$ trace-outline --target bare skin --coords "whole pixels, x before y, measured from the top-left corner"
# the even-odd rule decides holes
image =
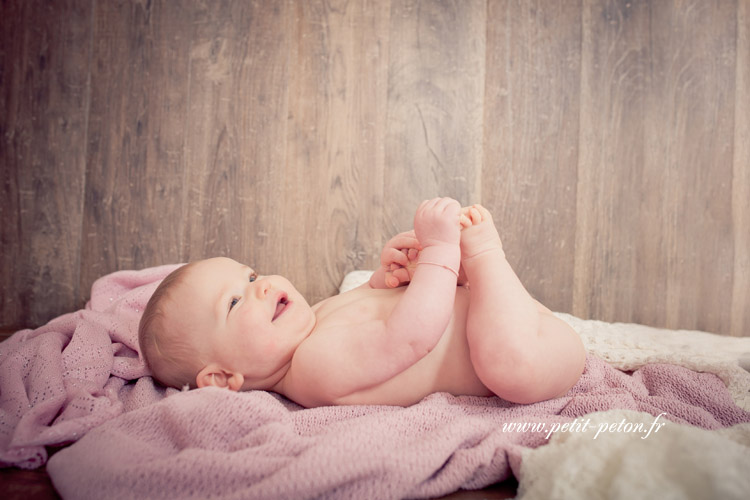
[[[214,385],[235,390],[260,389],[275,391],[307,407],[335,404],[369,404],[412,405],[434,391],[459,395],[498,396],[516,403],[530,403],[564,395],[581,376],[586,354],[576,333],[528,294],[505,259],[501,242],[489,212],[479,205],[462,209],[455,200],[444,198],[423,202],[415,216],[415,231],[395,236],[383,251],[380,267],[367,285],[309,306],[291,284],[280,276],[257,277],[253,270],[227,258],[210,259],[193,268],[178,296],[183,322],[197,336],[208,362],[195,379],[199,387]]]

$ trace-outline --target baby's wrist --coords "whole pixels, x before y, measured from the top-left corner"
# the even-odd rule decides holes
[[[459,246],[450,244],[435,244],[424,248],[420,251],[417,264],[431,264],[447,268],[454,272],[457,276],[460,265],[461,255]]]

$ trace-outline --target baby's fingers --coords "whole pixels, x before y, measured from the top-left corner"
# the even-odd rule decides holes
[[[416,237],[413,230],[408,232],[402,233],[395,236],[389,240],[388,245],[389,247],[398,248],[420,248],[418,239]]]
[[[405,268],[392,265],[389,271],[386,272],[385,277],[385,284],[390,288],[395,288],[399,287],[403,283],[407,282],[410,280],[408,272]]]
[[[394,277],[398,279],[399,283],[404,283],[410,281],[408,270],[404,268],[400,268],[392,272]]]
[[[480,223],[482,219],[481,215],[478,209],[472,206],[469,210],[469,214],[472,224],[476,225]]]
[[[385,280],[384,280],[387,287],[391,288],[395,288],[399,286],[399,281],[397,277],[393,276],[393,275],[390,271],[386,273]]]
[[[395,263],[403,267],[404,266],[408,265],[409,261],[408,256],[403,252],[396,248],[387,248],[382,252],[381,257],[381,264],[385,266],[391,265]]]

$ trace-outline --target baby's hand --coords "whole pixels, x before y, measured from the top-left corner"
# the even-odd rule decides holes
[[[417,210],[414,221],[414,229],[416,236],[423,248],[435,245],[457,245],[460,240],[460,225],[459,221],[461,206],[456,200],[449,198],[436,198],[421,203]]]
[[[416,266],[419,251],[421,248],[413,230],[396,235],[387,242],[381,254],[381,265],[385,270],[385,283],[387,287],[395,288],[404,284],[410,282]]]

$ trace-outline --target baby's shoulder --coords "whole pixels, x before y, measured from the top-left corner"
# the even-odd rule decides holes
[[[374,289],[362,287],[328,298],[312,307],[317,319],[316,329],[336,325],[348,326],[387,318],[403,293],[403,289]]]
[[[291,365],[285,378],[283,394],[306,407],[333,404],[338,398],[351,392],[349,384],[351,366],[357,366],[369,356],[371,351],[368,347],[368,339],[377,339],[385,328],[387,318],[377,314],[363,314],[352,302],[342,301],[331,301],[318,319],[312,332],[297,348],[293,356]]]

